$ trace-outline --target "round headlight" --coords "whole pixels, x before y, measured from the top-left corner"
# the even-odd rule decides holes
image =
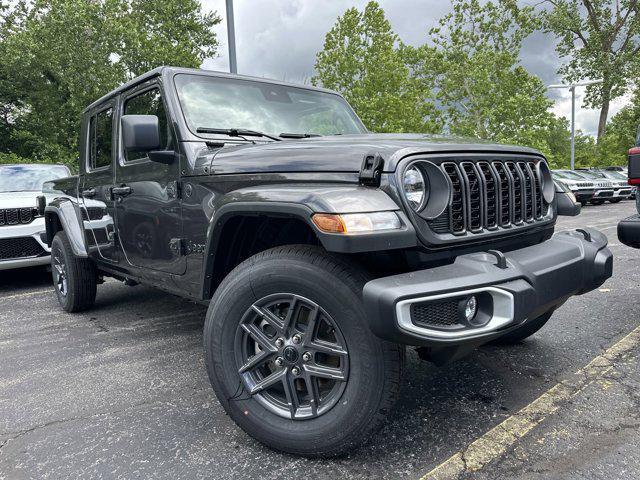
[[[426,193],[425,180],[423,175],[417,167],[413,166],[404,171],[403,186],[404,194],[411,207],[416,211],[420,209],[424,202]]]

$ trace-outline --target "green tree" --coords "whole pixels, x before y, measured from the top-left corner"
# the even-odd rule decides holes
[[[313,84],[336,90],[344,95],[370,130],[380,132],[434,132],[440,130],[439,114],[433,102],[431,89],[425,89],[423,80],[412,77],[409,65],[417,60],[411,51],[401,44],[377,2],[370,1],[362,12],[354,8],[347,10],[326,35],[323,50],[316,55],[316,74],[312,80]]]
[[[588,79],[602,79],[603,83],[587,87],[585,103],[588,107],[600,109],[598,128],[598,144],[604,136],[609,113],[610,101],[626,93],[630,80],[637,78],[640,64],[640,2],[636,0],[617,0],[613,2],[609,0],[546,0],[550,7],[544,14],[546,28],[558,36],[557,52],[568,61],[558,70],[568,83]]]
[[[520,8],[515,0],[503,0],[484,2],[477,0],[454,0],[453,11],[442,18],[438,26],[429,32],[429,47],[422,47],[433,60],[425,62],[421,75],[432,75],[435,70],[438,99],[445,111],[447,127],[451,133],[503,142],[512,142],[539,148],[548,154],[547,131],[554,117],[548,110],[552,103],[546,98],[546,90],[540,79],[527,72],[519,63],[519,58],[522,42],[540,24],[531,7]]]
[[[76,156],[81,110],[90,103],[125,81],[154,67],[165,64],[194,67],[216,52],[217,43],[213,28],[220,20],[215,13],[204,14],[197,0],[166,0],[159,2],[140,0],[20,0],[0,9],[0,140],[0,152],[11,153],[38,161],[63,161],[72,165]]]
[[[606,133],[603,139],[600,143],[600,149],[599,154],[602,164],[611,165],[622,165],[626,163],[628,150],[635,145],[636,137],[640,123],[640,87],[637,87],[630,103],[619,111],[609,122]]]

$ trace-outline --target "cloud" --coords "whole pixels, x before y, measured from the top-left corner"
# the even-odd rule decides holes
[[[238,71],[244,74],[302,83],[308,83],[314,72],[315,54],[322,49],[325,34],[345,10],[351,7],[363,8],[368,0],[234,0]],[[450,3],[440,0],[379,0],[395,31],[405,43],[416,45],[424,43],[428,30],[435,25],[440,18],[450,10]],[[540,77],[546,85],[561,82],[556,72],[561,62],[555,51],[555,39],[550,35],[539,32],[534,34],[525,41],[521,55],[522,64],[531,72]],[[205,69],[228,71],[226,16],[224,0],[203,0],[204,9],[216,10],[223,19],[216,32],[220,42],[219,56],[205,61],[203,65]],[[582,92],[578,92],[576,127],[592,136],[597,132],[598,111],[579,108],[582,103]],[[549,97],[557,102],[552,110],[558,115],[570,118],[570,93],[562,90],[549,90]],[[629,100],[622,97],[611,104],[610,118]]]

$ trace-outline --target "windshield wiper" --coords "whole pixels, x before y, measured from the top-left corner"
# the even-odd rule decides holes
[[[245,136],[262,137],[268,138],[277,141],[281,141],[282,139],[276,136],[274,136],[261,132],[252,130],[244,129],[233,128],[227,129],[209,128],[205,127],[198,127],[196,131],[197,133],[214,134],[222,134],[241,138]]]
[[[280,132],[279,137],[284,138],[299,139],[306,138],[318,137],[322,136],[320,134],[310,133],[288,133],[284,132],[286,133],[281,133]]]

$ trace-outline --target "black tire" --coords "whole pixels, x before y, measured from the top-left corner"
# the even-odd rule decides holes
[[[600,205],[604,204],[604,200],[591,200],[590,203],[594,205]]]
[[[63,309],[68,312],[78,312],[92,307],[95,301],[97,285],[97,272],[94,262],[88,258],[77,257],[73,252],[65,231],[58,231],[54,237],[51,248],[52,274],[54,286],[58,300]]]
[[[228,414],[245,432],[271,448],[294,454],[312,457],[333,457],[352,451],[372,436],[381,426],[398,396],[404,357],[404,347],[381,340],[373,335],[368,327],[362,303],[362,288],[368,277],[361,269],[340,257],[328,254],[318,247],[300,246],[286,246],[268,250],[255,255],[236,267],[219,286],[210,303],[204,328],[204,346],[207,369],[215,393]],[[238,372],[238,335],[243,335],[240,326],[261,300],[282,292],[313,302],[334,322],[347,350],[348,373],[342,390],[332,406],[318,416],[302,419],[285,418],[266,406],[264,397],[251,395],[246,384],[246,377]],[[274,366],[275,362],[265,364],[273,367],[264,376],[284,370],[289,374],[293,366]],[[298,388],[294,377],[292,388],[299,402]],[[291,415],[296,416],[298,410],[293,407]],[[309,365],[315,365],[315,355]],[[301,365],[305,375],[307,366]],[[283,380],[284,390],[288,380]]]
[[[587,201],[582,200],[581,202],[580,200],[581,206],[583,206],[583,207],[587,205]]]
[[[619,198],[618,199],[614,199],[608,201],[613,204],[618,203],[623,199]]]
[[[491,343],[499,345],[510,345],[517,344],[536,333],[545,325],[552,315],[554,311],[550,311],[528,322],[524,325],[514,330],[495,340]]]

